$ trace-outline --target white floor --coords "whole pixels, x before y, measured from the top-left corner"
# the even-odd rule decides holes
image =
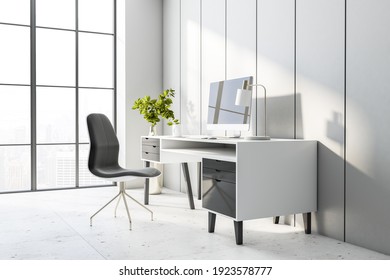
[[[385,255],[332,239],[314,234],[307,235],[300,229],[285,225],[273,225],[271,218],[244,222],[244,245],[240,246],[235,245],[233,225],[231,220],[217,216],[216,230],[214,234],[207,233],[207,212],[200,207],[200,202],[196,200],[196,210],[189,210],[187,196],[164,188],[163,194],[150,196],[150,207],[154,212],[154,221],[150,221],[150,214],[134,203],[129,201],[133,224],[133,230],[129,231],[128,222],[123,204],[119,205],[117,218],[113,217],[114,205],[104,210],[95,217],[93,227],[89,226],[89,216],[118,192],[116,187],[100,188],[0,195],[0,260],[21,259],[35,259],[39,260],[58,259],[62,260],[81,259],[85,260],[114,259],[137,259],[141,260],[152,259],[316,259],[390,259],[390,256]],[[143,201],[143,190],[138,189],[127,191],[138,200]]]

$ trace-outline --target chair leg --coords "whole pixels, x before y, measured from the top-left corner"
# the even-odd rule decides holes
[[[121,195],[121,192],[118,193],[118,194],[107,203],[96,212],[90,217],[90,226],[92,226],[92,220],[94,216],[95,216],[107,206],[112,202],[119,196]]]
[[[118,206],[122,197],[123,196],[119,196],[119,198],[116,205],[114,213],[114,217],[116,218],[117,216],[116,215]]]
[[[131,218],[127,203],[125,196],[125,193],[123,192],[120,194],[123,196],[123,200],[125,205],[127,214],[129,221],[130,228],[128,229],[132,230],[132,225]]]

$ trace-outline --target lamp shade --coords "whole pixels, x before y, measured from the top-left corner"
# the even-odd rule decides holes
[[[235,105],[240,106],[250,106],[251,104],[252,94],[252,90],[242,89],[238,89],[237,92],[236,96]]]

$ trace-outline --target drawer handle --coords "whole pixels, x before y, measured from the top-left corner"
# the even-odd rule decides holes
[[[149,154],[149,152],[145,152],[145,154]]]
[[[221,172],[221,170],[215,169],[216,172]]]
[[[153,144],[153,148],[156,148],[158,146],[154,145]]]
[[[220,182],[222,181],[219,179],[215,179],[215,181]]]

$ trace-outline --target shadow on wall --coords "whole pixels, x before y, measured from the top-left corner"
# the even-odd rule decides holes
[[[312,226],[314,231],[327,236],[343,241],[345,232],[345,241],[356,245],[361,246],[387,254],[390,254],[390,244],[387,239],[390,235],[390,219],[385,218],[390,212],[390,204],[387,202],[390,195],[390,189],[387,184],[383,183],[379,175],[369,175],[365,173],[358,168],[347,162],[346,165],[346,174],[344,174],[344,159],[319,142],[318,147],[318,210],[313,216]],[[346,176],[346,200],[344,204],[344,183],[339,176]],[[301,215],[297,215],[298,219],[298,224],[302,226]]]
[[[267,134],[274,138],[282,138],[293,139],[296,134],[296,138],[303,138],[302,106],[301,105],[301,94],[297,93],[296,96],[292,93],[287,95],[271,96],[267,97]],[[262,134],[264,130],[264,110],[263,106],[264,98],[258,98],[257,101],[257,129],[258,135]],[[295,132],[298,127],[301,130]]]
[[[318,211],[313,216],[313,230],[321,234],[340,240],[344,240],[344,180],[340,178],[344,178],[344,159],[332,151],[322,143],[318,141],[317,151],[318,155],[317,192]],[[299,224],[303,223],[303,221],[299,221]]]
[[[340,155],[343,155],[344,151],[344,127],[343,122],[344,122],[343,118],[343,114],[339,112],[333,111],[332,114],[332,119],[327,121],[326,128],[326,137],[335,142],[339,145],[340,149]]]
[[[346,167],[346,221],[345,225],[346,237],[346,242],[390,255],[390,244],[389,240],[390,232],[390,218],[389,220],[390,206],[389,200],[390,194],[390,186],[387,173],[388,167],[381,171],[375,168],[369,171],[369,175],[363,172],[358,168],[347,162]]]

